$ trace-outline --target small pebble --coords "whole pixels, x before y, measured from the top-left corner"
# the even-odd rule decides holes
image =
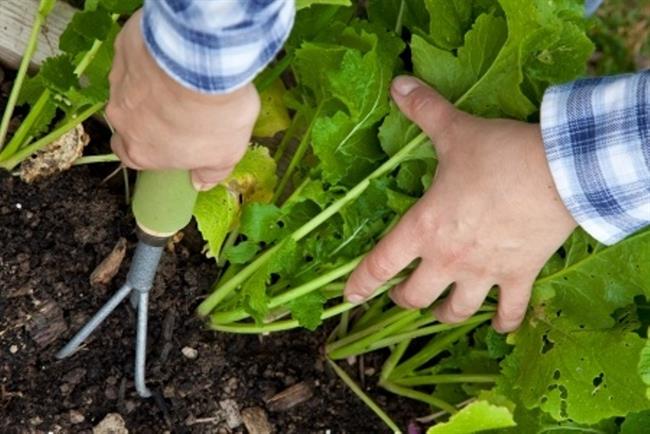
[[[15,205],[16,209],[21,210],[23,206],[22,205],[21,203],[16,203]]]
[[[12,354],[16,354],[18,351],[18,346],[16,345],[11,345],[9,349],[10,353]]]
[[[70,410],[69,414],[70,422],[73,424],[77,424],[81,423],[85,421],[85,418],[83,414],[82,414],[78,411],[74,410]]]
[[[30,419],[29,422],[32,426],[37,426],[43,423],[43,419],[40,417],[37,416]]]
[[[243,421],[237,404],[234,400],[230,399],[219,401],[219,405],[223,411],[227,425],[230,429],[234,429],[242,425]]]
[[[183,355],[187,358],[191,360],[196,359],[198,356],[198,352],[196,349],[186,346],[187,347],[183,347],[181,351]]]

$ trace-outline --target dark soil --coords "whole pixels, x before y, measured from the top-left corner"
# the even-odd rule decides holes
[[[334,322],[315,333],[296,331],[262,337],[224,334],[208,331],[194,315],[194,310],[216,277],[215,264],[201,255],[202,242],[195,228],[185,229],[182,240],[165,254],[151,296],[147,381],[157,394],[157,399],[139,400],[132,383],[134,312],[127,302],[120,306],[76,354],[59,362],[53,355],[122,283],[135,242],[133,221],[125,202],[119,177],[107,185],[100,183],[108,168],[80,167],[36,185],[27,185],[7,174],[0,174],[0,433],[46,432],[90,432],[108,413],[119,413],[132,433],[188,432],[245,433],[244,425],[230,429],[224,421],[222,407],[234,403],[238,411],[257,406],[265,412],[276,433],[388,433],[384,425],[329,369],[322,354],[322,344]],[[127,257],[114,280],[106,286],[90,287],[89,276],[123,236],[128,240]],[[427,407],[416,407],[374,388],[369,393],[404,427],[410,417],[424,415]],[[287,410],[278,410],[268,399],[291,386],[301,383],[314,393],[311,397]],[[181,350],[187,346],[199,355],[194,359],[186,357]],[[379,361],[365,360],[366,367],[377,370]],[[377,381],[376,374],[365,376],[369,387]],[[358,363],[350,371],[356,374]]]

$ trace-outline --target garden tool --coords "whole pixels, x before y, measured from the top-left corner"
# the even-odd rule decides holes
[[[198,192],[192,186],[189,172],[182,170],[170,170],[166,171],[147,171],[138,173],[132,207],[138,229],[138,242],[125,283],[107,302],[56,355],[59,360],[74,353],[82,343],[126,297],[130,296],[131,303],[137,311],[137,329],[136,334],[134,380],[137,392],[143,398],[151,397],[151,391],[147,388],[145,378],[148,308],[149,292],[153,284],[158,265],[168,238],[173,235],[189,223]]]

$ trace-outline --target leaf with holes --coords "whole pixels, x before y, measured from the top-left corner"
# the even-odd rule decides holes
[[[629,412],[650,409],[650,401],[646,395],[646,386],[637,371],[645,341],[634,331],[635,325],[615,317],[614,312],[633,304],[635,295],[650,295],[650,269],[644,265],[650,262],[650,231],[645,231],[608,248],[597,245],[580,233],[575,234],[564,247],[565,262],[563,267],[541,277],[536,283],[531,311],[524,326],[509,339],[516,347],[505,363],[516,368],[505,371],[527,408],[539,407],[557,420],[572,420],[576,422],[592,424],[611,416],[624,416]]]

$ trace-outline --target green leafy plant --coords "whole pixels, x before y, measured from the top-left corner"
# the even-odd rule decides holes
[[[10,101],[4,113],[0,133],[0,169],[12,170],[29,156],[70,131],[89,117],[101,112],[108,98],[108,77],[113,57],[113,42],[120,29],[118,22],[120,16],[129,14],[141,5],[140,0],[87,0],[83,11],[77,12],[61,36],[59,43],[61,54],[46,60],[36,75],[27,78],[27,67],[36,47],[38,33],[43,23],[55,4],[55,0],[42,0],[22,62],[12,89]],[[11,118],[16,104],[28,107],[29,111],[11,138],[5,143],[8,122]]]

